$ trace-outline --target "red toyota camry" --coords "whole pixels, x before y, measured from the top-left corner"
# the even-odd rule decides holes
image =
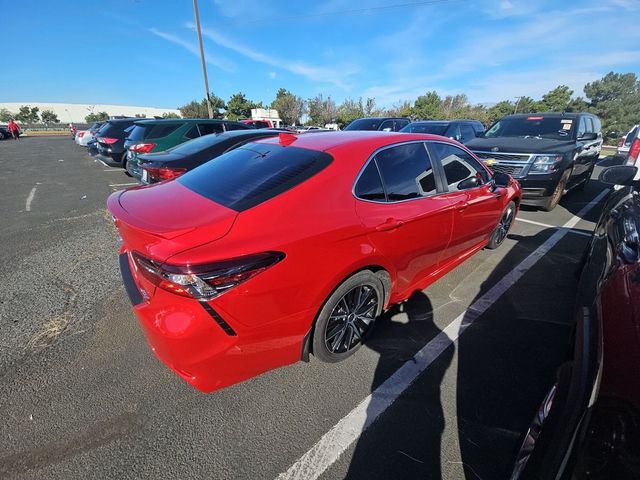
[[[286,133],[239,147],[175,180],[114,193],[107,202],[121,235],[120,266],[125,286],[149,342],[156,355],[186,381],[202,391],[212,391],[308,357],[309,352],[325,362],[336,362],[354,353],[383,309],[426,287],[480,249],[497,247],[504,240],[515,216],[521,198],[518,183],[505,174],[492,174],[475,156],[458,143],[433,135],[378,132],[340,132],[298,135]]]

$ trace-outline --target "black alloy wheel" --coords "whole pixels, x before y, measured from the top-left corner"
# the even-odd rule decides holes
[[[507,206],[502,215],[498,224],[494,230],[487,245],[487,249],[494,249],[501,245],[507,236],[515,218],[516,208],[515,202],[511,201]]]
[[[324,304],[319,314],[314,328],[312,349],[314,356],[325,362],[337,362],[351,356],[363,343],[375,320],[382,312],[384,300],[384,288],[379,277],[369,270],[365,270],[355,274],[340,285]]]

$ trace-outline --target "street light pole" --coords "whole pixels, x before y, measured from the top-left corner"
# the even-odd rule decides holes
[[[213,117],[213,112],[209,94],[209,90],[207,72],[201,32],[197,0],[193,0],[194,13],[196,26],[200,52],[202,66],[204,79],[205,91],[205,97],[207,102],[208,114],[210,119],[214,118]]]
[[[515,106],[514,113],[515,115],[517,112],[520,101],[523,97],[521,96],[517,97],[514,98],[517,98],[517,102]]]

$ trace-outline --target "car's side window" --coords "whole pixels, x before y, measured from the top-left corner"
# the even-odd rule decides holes
[[[455,123],[451,125],[450,125],[446,132],[444,136],[454,139],[458,141],[462,140],[462,138],[460,129],[460,125],[459,123]]]
[[[593,122],[591,117],[585,117],[586,125],[586,132],[589,133],[593,133],[595,132]]]
[[[411,143],[394,146],[385,149],[376,154],[375,159],[378,165],[386,190],[388,201],[399,201],[431,195],[437,193],[436,183],[432,166],[427,152],[423,143]]]
[[[200,135],[198,130],[197,125],[195,125],[189,129],[185,134],[185,138],[194,139],[194,138],[198,138]]]
[[[222,124],[218,123],[206,123],[204,124],[198,124],[198,127],[200,131],[200,135],[202,136],[214,133],[220,133],[224,131]]]
[[[390,131],[393,131],[393,120],[385,120],[381,125],[379,129],[380,130],[390,129]]]
[[[489,181],[489,176],[487,172],[471,155],[460,148],[450,144],[435,142],[428,143],[430,153],[433,158],[439,160],[443,168],[446,177],[446,181],[449,191],[457,191],[481,185]],[[461,182],[474,177],[477,180],[475,184],[467,182],[466,188],[464,184],[460,185]]]
[[[467,124],[461,124],[460,129],[462,137],[462,142],[464,143],[469,141],[475,138],[475,132],[471,125]]]
[[[580,117],[577,133],[577,138],[581,137],[586,133],[587,129],[586,123],[585,121],[585,117]]]
[[[399,131],[400,130],[410,123],[409,121],[405,120],[395,120],[395,131]]]
[[[368,164],[360,176],[356,184],[354,191],[356,197],[367,200],[386,202],[386,197],[378,169],[375,160],[371,160]]]

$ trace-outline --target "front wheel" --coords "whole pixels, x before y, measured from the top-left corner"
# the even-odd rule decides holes
[[[571,170],[569,169],[564,172],[557,185],[552,195],[547,199],[546,203],[542,206],[543,210],[547,211],[551,211],[556,207],[563,195],[569,180],[571,174]]]
[[[370,330],[375,319],[381,314],[384,300],[384,288],[379,278],[371,271],[365,270],[355,274],[342,283],[333,293],[324,304],[317,318],[313,335],[313,353],[319,360],[330,363],[334,363],[348,358],[363,344],[363,340]]]
[[[506,237],[512,225],[516,212],[516,207],[515,202],[511,201],[507,206],[502,215],[498,224],[492,233],[487,246],[488,249],[494,249],[501,245]]]

